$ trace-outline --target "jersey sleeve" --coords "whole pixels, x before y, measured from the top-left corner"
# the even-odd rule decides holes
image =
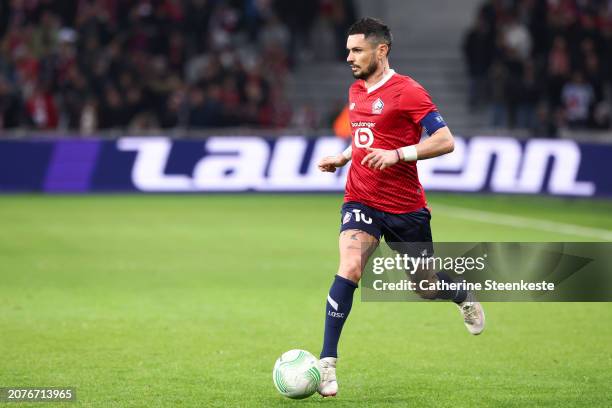
[[[416,83],[412,83],[404,87],[400,101],[400,108],[414,124],[419,124],[424,117],[429,113],[438,109],[432,101],[430,96],[423,87]]]

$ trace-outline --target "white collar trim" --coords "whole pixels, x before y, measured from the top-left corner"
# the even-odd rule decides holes
[[[367,93],[370,93],[376,90],[384,85],[395,73],[396,72],[392,69],[388,69],[390,70],[382,77],[380,81],[368,88],[366,87]],[[364,82],[364,87],[365,85],[365,80]]]

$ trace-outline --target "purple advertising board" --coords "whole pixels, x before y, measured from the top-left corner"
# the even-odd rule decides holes
[[[308,138],[300,136],[273,138],[248,136],[214,137],[198,140],[178,140],[156,137],[126,137],[113,140],[82,139],[30,140],[0,140],[0,192],[90,193],[113,192],[191,193],[208,192],[307,192],[343,191],[347,169],[334,174],[318,172],[316,165],[318,158],[342,151],[347,142],[333,137]],[[455,150],[452,154],[418,163],[421,182],[428,191],[480,192],[538,194],[584,197],[612,197],[612,145],[583,144],[568,140],[532,139],[525,141],[507,137],[456,138]]]

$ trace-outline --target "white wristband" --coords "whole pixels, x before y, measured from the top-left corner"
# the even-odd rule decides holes
[[[352,156],[352,146],[349,145],[342,153],[342,155],[345,159],[350,160],[351,160]]]
[[[408,162],[417,161],[418,159],[417,151],[415,145],[410,145],[412,146],[406,146],[399,149],[401,151],[403,158],[403,160]]]

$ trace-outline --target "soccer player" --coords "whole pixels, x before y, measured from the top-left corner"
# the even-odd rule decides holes
[[[344,203],[341,210],[341,223],[339,241],[340,260],[338,269],[327,298],[324,338],[320,362],[324,376],[318,391],[324,397],[337,395],[338,389],[336,377],[337,347],[342,329],[351,310],[353,295],[367,261],[383,236],[387,242],[414,242],[430,244],[426,250],[430,255],[433,247],[430,226],[430,216],[423,189],[418,178],[416,161],[436,157],[452,152],[454,148],[453,136],[425,89],[411,78],[394,72],[389,66],[388,58],[392,43],[390,29],[380,21],[372,18],[362,18],[350,27],[347,40],[348,62],[356,80],[349,89],[349,115],[353,134],[351,146],[340,154],[323,158],[318,165],[321,171],[332,172],[352,161],[346,184]],[[476,335],[484,330],[485,316],[481,305],[466,290],[446,291],[439,290],[419,293],[423,298],[451,300],[459,306],[465,325],[470,333]],[[428,282],[452,282],[451,278],[442,271],[427,277]],[[423,128],[430,137],[420,142]]]

